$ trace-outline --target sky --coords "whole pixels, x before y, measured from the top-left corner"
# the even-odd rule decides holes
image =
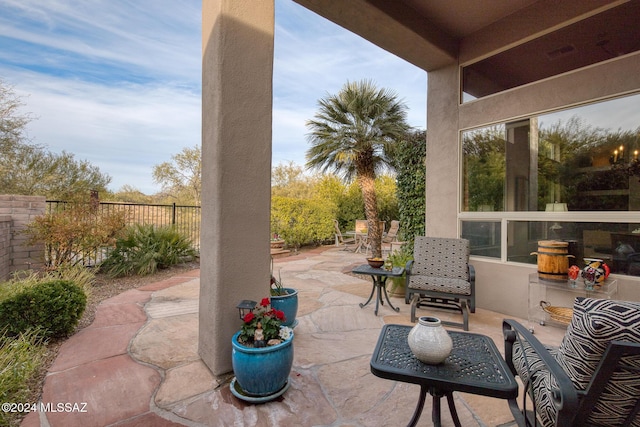
[[[109,188],[117,192],[125,183],[149,195],[161,190],[153,181],[152,172],[154,166],[166,161],[186,148],[201,144],[201,0],[0,0],[0,79],[22,98],[23,112],[34,117],[27,127],[27,135],[33,143],[44,145],[52,153],[70,152],[79,160],[87,160],[112,178]],[[370,79],[379,87],[392,90],[408,107],[408,122],[412,127],[426,129],[426,72],[396,57],[289,0],[276,0],[272,165],[289,162],[304,165],[307,147],[305,122],[316,113],[318,99],[338,92],[347,81]]]

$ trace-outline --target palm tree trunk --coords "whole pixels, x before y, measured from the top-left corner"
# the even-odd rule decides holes
[[[372,257],[382,257],[381,246],[381,231],[379,225],[377,206],[377,201],[375,187],[375,177],[373,173],[368,172],[358,174],[358,178],[357,178],[362,194],[363,198],[368,229],[368,238],[371,245]]]

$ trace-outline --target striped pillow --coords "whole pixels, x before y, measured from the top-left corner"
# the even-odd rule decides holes
[[[635,302],[584,298],[576,298],[574,305],[573,316],[564,338],[558,349],[557,360],[572,380],[577,389],[585,390],[596,370],[610,341],[617,340],[640,343],[640,303]],[[640,364],[640,357],[626,357],[625,362],[632,368],[628,369],[619,369],[614,372],[611,383],[607,385],[590,418],[590,422],[605,422],[601,425],[620,425],[624,420],[625,415],[633,408],[634,398],[640,391],[640,378],[635,370]],[[632,424],[637,425],[637,417]]]

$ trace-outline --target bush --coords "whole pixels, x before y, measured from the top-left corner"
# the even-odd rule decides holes
[[[126,227],[122,237],[117,240],[115,249],[111,251],[100,267],[105,273],[115,277],[135,274],[144,275],[155,273],[159,269],[168,268],[196,255],[190,240],[172,226],[158,227],[151,225],[138,225]]]
[[[328,240],[332,240],[334,233],[333,219],[335,218],[336,208],[332,203],[326,201],[314,199],[299,199],[284,197],[273,197],[271,211],[271,232],[276,233],[289,244],[297,248],[305,244],[318,244]]]
[[[388,258],[392,263],[394,267],[400,267],[404,268],[407,262],[413,259],[413,247],[407,244],[404,244],[399,251],[398,249],[388,256]],[[406,282],[406,272],[400,277],[392,277],[392,286],[390,290],[393,294],[397,290],[404,290]]]
[[[13,336],[37,329],[42,336],[55,338],[67,336],[73,331],[85,309],[87,297],[83,290],[77,285],[70,281],[60,280],[53,280],[37,283],[30,287],[25,287],[9,294],[6,298],[0,301],[0,330],[5,330],[7,334]]]
[[[47,351],[42,338],[36,329],[13,338],[0,331],[0,402],[5,403],[9,402],[24,403],[29,401],[31,387],[33,380],[44,360]],[[16,412],[10,412],[0,411],[0,426],[19,426],[21,419],[24,414]]]
[[[113,247],[116,235],[125,227],[125,212],[113,212],[105,213],[98,210],[92,203],[71,203],[61,205],[57,210],[35,218],[32,222],[28,224],[25,233],[29,236],[28,244],[45,244],[45,265],[50,269],[54,270],[64,265],[76,265],[86,263],[87,259],[95,254],[103,247]]]
[[[14,272],[11,280],[0,284],[0,301],[34,286],[39,283],[58,280],[71,281],[82,289],[87,296],[91,295],[92,288],[95,278],[96,269],[78,265],[74,266],[69,265],[65,265],[55,270],[47,271],[43,273],[32,270],[22,270]]]

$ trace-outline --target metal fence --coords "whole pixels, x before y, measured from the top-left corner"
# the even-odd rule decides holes
[[[138,224],[145,225],[152,224],[158,227],[172,225],[192,242],[193,248],[199,253],[200,245],[201,206],[182,206],[174,204],[167,205],[157,204],[143,204],[108,202],[97,202],[98,214],[102,214],[106,215],[116,212],[125,212],[126,225],[133,225]],[[64,209],[68,202],[62,201],[47,201],[46,213],[51,213]]]

